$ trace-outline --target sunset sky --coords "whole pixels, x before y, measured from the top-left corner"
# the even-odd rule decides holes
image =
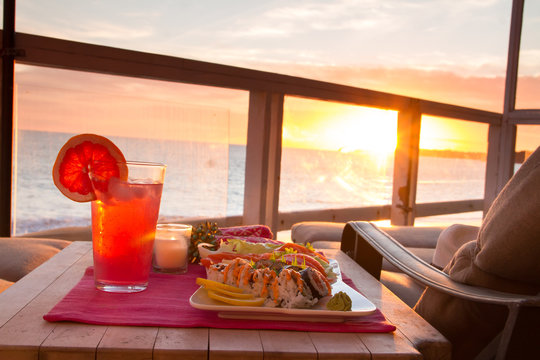
[[[511,5],[510,0],[356,0],[318,1],[314,0],[242,1],[98,1],[86,2],[63,0],[42,1],[28,0],[17,3],[17,30],[29,33],[283,73],[478,108],[498,112],[502,112]],[[73,118],[85,123],[85,130],[106,132],[112,131],[111,118],[147,123],[140,115],[161,116],[165,125],[153,132],[156,137],[171,130],[170,124],[180,111],[157,111],[154,101],[164,108],[174,101],[192,110],[181,113],[186,120],[202,116],[210,118],[199,126],[206,128],[224,119],[229,121],[229,130],[218,125],[217,138],[227,131],[231,142],[244,142],[247,94],[237,91],[100,76],[22,66],[17,66],[21,128],[80,131]],[[395,138],[387,135],[395,130],[395,113],[382,110],[363,109],[335,104],[320,104],[308,100],[286,99],[284,141],[286,146],[321,147],[336,150],[346,148],[391,148]],[[540,76],[540,32],[532,30],[540,28],[540,2],[526,0],[518,95],[518,106],[539,108]],[[423,122],[421,145],[426,148],[445,148],[485,152],[487,125],[446,121],[426,118]],[[518,147],[533,149],[540,143],[540,133],[534,128],[518,132]],[[104,103],[112,96],[117,97],[114,105]],[[101,104],[99,115],[90,107]],[[137,101],[143,93],[150,101]],[[90,96],[93,104],[85,104]],[[347,134],[353,128],[356,135]],[[60,104],[70,104],[61,109]]]

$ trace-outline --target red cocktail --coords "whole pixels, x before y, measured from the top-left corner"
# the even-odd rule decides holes
[[[128,172],[128,179],[124,180],[116,177],[109,178],[106,184],[100,183],[98,179],[92,178],[94,189],[97,199],[92,202],[92,229],[95,283],[98,289],[111,292],[136,292],[146,289],[152,261],[152,253],[163,185],[165,166],[160,164],[146,163],[133,163],[127,162]]]

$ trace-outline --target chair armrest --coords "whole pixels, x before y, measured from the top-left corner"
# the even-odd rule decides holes
[[[408,275],[423,284],[454,296],[473,301],[509,306],[540,306],[540,295],[526,295],[502,292],[480,287],[472,286],[454,281],[445,273],[427,263],[410,252],[397,241],[370,222],[348,222],[342,236],[342,250],[356,261],[376,278],[380,278],[380,266],[383,257],[389,262]]]

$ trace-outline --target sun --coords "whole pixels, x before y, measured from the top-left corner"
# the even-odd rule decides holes
[[[395,151],[397,140],[397,112],[394,111],[329,102],[325,102],[294,98],[288,98],[284,110],[283,137],[283,143],[285,147],[296,147],[344,152],[367,151],[375,155],[390,155]]]
[[[344,152],[359,151],[366,151],[378,155],[386,155],[393,154],[395,150],[397,142],[397,112],[393,111],[359,107],[348,109],[338,116],[336,127],[340,135],[336,137],[337,144],[341,145],[340,151]]]

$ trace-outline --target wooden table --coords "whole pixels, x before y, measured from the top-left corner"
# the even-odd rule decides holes
[[[355,284],[385,315],[399,329],[392,333],[327,333],[261,330],[231,330],[200,328],[177,328],[101,326],[64,322],[50,323],[41,319],[81,278],[86,268],[92,264],[91,243],[76,241],[5,291],[0,294],[0,359],[127,359],[131,360],[144,359],[341,359],[351,358],[364,359],[450,359],[450,345],[444,337],[341,251],[337,250],[328,251],[329,256],[338,260],[343,272],[353,280]]]

